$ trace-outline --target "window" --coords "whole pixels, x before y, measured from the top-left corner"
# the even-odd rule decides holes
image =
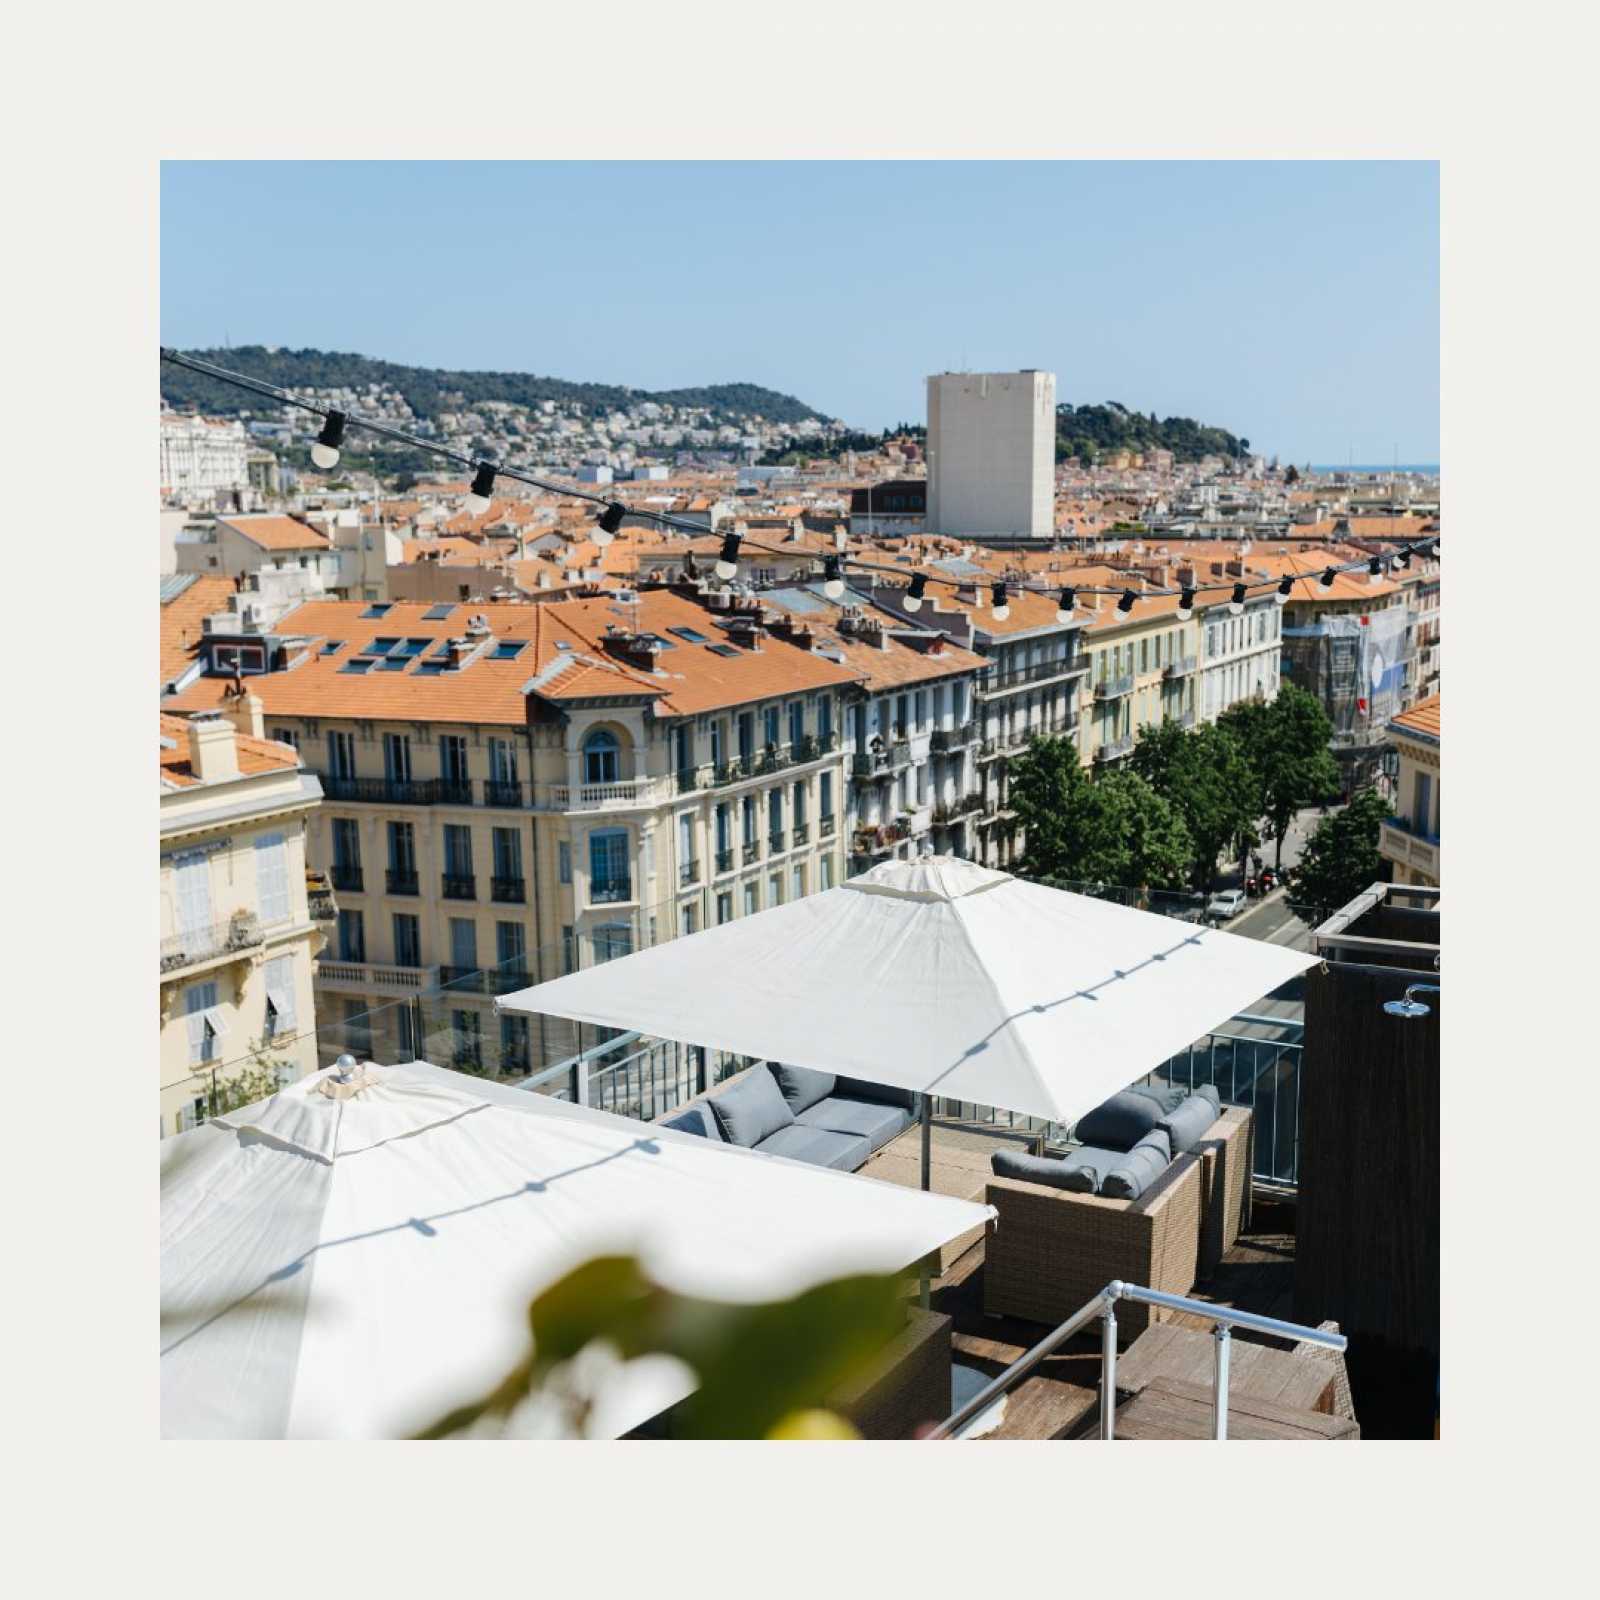
[[[666,631],[684,641],[697,644],[703,644],[707,642],[707,637],[691,627],[669,627]]]
[[[276,729],[270,737],[277,742],[291,746],[298,751],[299,745],[299,734],[293,730],[287,729]]]
[[[451,1011],[453,1040],[453,1066],[476,1069],[482,1066],[482,1015],[476,1010],[455,1009]]]
[[[805,881],[805,868],[803,863],[794,865],[792,872],[792,898],[799,899],[804,897],[806,892]]]
[[[349,818],[333,818],[332,826],[333,865],[335,876],[348,882],[359,879],[361,860],[359,822]]]
[[[733,897],[731,892],[720,892],[716,898],[716,919],[718,925],[731,921],[733,917]]]
[[[408,659],[420,656],[433,641],[428,637],[409,637],[397,643],[390,653],[395,656]]]
[[[768,899],[769,907],[777,906],[783,904],[782,877],[781,872],[775,872],[770,875],[768,886]]]
[[[768,792],[768,815],[769,833],[775,846],[780,843],[783,829],[782,792],[777,787]]]
[[[596,831],[590,835],[590,898],[592,902],[622,901],[630,898],[629,845],[627,830],[618,829]]]
[[[721,803],[715,809],[715,830],[716,848],[719,859],[731,849],[731,807],[726,803]]]
[[[450,966],[463,971],[477,971],[478,963],[475,920],[470,918],[450,918],[448,927],[451,957]]]
[[[296,1023],[296,1013],[293,956],[288,954],[267,961],[263,968],[266,1003],[264,1026],[264,1037],[269,1039],[293,1033]]]
[[[696,875],[695,830],[693,813],[684,813],[679,815],[679,864],[685,879]]]
[[[516,748],[511,741],[499,738],[491,738],[488,742],[489,772],[491,782],[502,784],[516,784],[518,779]]]
[[[681,930],[684,935],[689,935],[695,933],[697,924],[697,906],[691,901],[682,908],[681,919]]]
[[[497,964],[501,971],[519,972],[526,970],[526,933],[522,923],[501,921],[496,923],[496,940]]]
[[[446,876],[456,878],[470,878],[473,874],[472,843],[470,826],[458,824],[445,824],[443,829],[445,865],[444,870]]]
[[[418,1055],[414,1014],[410,1006],[402,1004],[396,1008],[398,1053],[400,1060],[416,1059]]]
[[[745,915],[755,914],[759,908],[759,884],[753,880],[746,883],[743,887],[743,906]]]
[[[335,655],[344,646],[345,641],[337,639],[327,639],[323,643],[319,654],[324,657]]]
[[[834,870],[833,859],[831,855],[824,855],[819,862],[819,884],[821,891],[831,889],[834,885]]]
[[[805,702],[797,700],[790,703],[788,709],[788,735],[791,745],[797,746],[802,742],[805,732]]]
[[[598,728],[585,738],[583,749],[584,783],[589,784],[608,784],[620,781],[620,747],[616,736],[608,730]]]
[[[824,695],[818,702],[818,736],[824,742],[831,738],[833,727],[833,697]]]
[[[1424,834],[1431,834],[1432,791],[1433,785],[1431,774],[1418,771],[1415,776],[1414,798],[1412,824],[1415,831]]]
[[[339,960],[348,963],[365,963],[364,923],[361,911],[342,907],[338,914],[338,940]]]
[[[193,852],[173,858],[176,895],[176,916],[178,933],[188,940],[196,941],[208,938],[213,920],[210,891],[210,858],[203,853]]]
[[[364,1001],[357,999],[345,1001],[345,1047],[360,1060],[370,1060],[372,1053],[371,1016]]]
[[[283,832],[258,835],[255,841],[257,894],[261,921],[268,925],[288,920],[291,913],[286,841]]]
[[[746,712],[739,715],[737,721],[739,758],[747,762],[754,755],[755,726],[754,713]]]
[[[737,658],[741,652],[736,647],[720,643],[715,643],[706,646],[708,652],[729,658]]]
[[[712,722],[710,730],[710,759],[714,768],[721,768],[724,763],[724,746],[725,740],[724,725],[720,720]]]
[[[927,722],[928,696],[926,691],[917,691],[914,697],[914,724],[919,729],[925,727]]]
[[[523,876],[522,869],[521,835],[518,829],[497,827],[492,830],[492,846],[493,874],[496,878],[520,880]]]
[[[216,1058],[215,1040],[226,1032],[226,1025],[222,1019],[218,1002],[218,984],[214,981],[193,985],[186,991],[185,1000],[190,1061],[194,1063],[208,1063]]]
[[[410,739],[406,735],[387,733],[383,736],[386,779],[391,783],[409,783],[411,779]]]
[[[563,960],[563,971],[569,973],[574,970],[576,949],[573,931],[571,925],[563,925],[561,932],[561,937]]]
[[[337,779],[349,779],[355,777],[355,761],[352,735],[348,732],[330,732],[327,736],[328,763],[330,776]]]
[[[594,930],[593,945],[596,964],[602,964],[632,952],[632,930],[626,923],[603,924]]]
[[[441,775],[446,782],[465,785],[469,780],[467,744],[466,739],[459,735],[442,735],[439,741],[440,747]]]
[[[392,607],[389,603],[375,603],[367,607],[360,615],[365,619],[382,619]]]
[[[490,654],[489,659],[494,660],[516,660],[526,648],[527,640],[505,640],[496,642]]]
[[[833,817],[833,775],[831,771],[823,771],[819,776],[819,813],[824,820]]]
[[[572,850],[570,841],[562,840],[558,842],[558,878],[560,883],[569,885],[572,881]]]
[[[792,794],[792,813],[794,825],[797,829],[805,825],[807,818],[807,784],[802,780],[794,783]]]
[[[414,877],[416,868],[414,825],[408,822],[390,821],[387,825],[389,867],[392,874],[401,877]]]
[[[780,737],[780,714],[778,705],[774,704],[766,707],[763,712],[763,740],[766,745],[777,745]]]
[[[367,656],[381,657],[386,655],[402,642],[398,637],[390,636],[380,636],[371,640],[360,653]]]
[[[503,1013],[500,1018],[500,1037],[501,1071],[525,1072],[530,1071],[529,1030],[529,1017]]]
[[[360,675],[367,673],[373,664],[370,660],[357,658],[346,662],[339,670],[341,674]]]
[[[417,968],[421,966],[420,923],[418,916],[408,913],[394,913],[392,919],[394,965],[405,968]]]
[[[454,604],[434,604],[423,613],[423,620],[432,620],[436,621],[449,619],[455,608]]]

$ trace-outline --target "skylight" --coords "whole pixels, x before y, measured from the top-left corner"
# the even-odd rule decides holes
[[[447,620],[456,608],[453,604],[438,604],[431,607],[423,613],[423,620]]]
[[[414,670],[415,675],[438,675],[448,670],[446,662],[439,660],[420,660]]]
[[[514,660],[521,654],[526,647],[527,641],[513,640],[496,642],[489,659],[498,660]]]
[[[421,638],[408,638],[399,643],[398,647],[390,652],[393,655],[407,659],[421,655],[432,640],[426,637]]]
[[[343,648],[345,641],[333,639],[324,641],[320,654],[325,657],[333,655]]]
[[[375,664],[378,671],[399,672],[405,670],[407,663],[405,658],[397,656],[379,660]]]
[[[707,645],[708,652],[727,657],[738,657],[741,653],[736,647],[719,643]]]
[[[708,642],[706,636],[691,627],[669,627],[667,631],[677,637],[689,643],[701,644]]]
[[[391,608],[391,603],[373,603],[366,608],[361,615],[364,619],[376,619],[384,617]]]
[[[353,658],[345,663],[338,671],[342,674],[348,674],[361,675],[367,673],[373,664],[371,660],[360,658]]]
[[[361,653],[368,655],[379,656],[385,655],[402,642],[398,638],[380,636],[369,642]]]

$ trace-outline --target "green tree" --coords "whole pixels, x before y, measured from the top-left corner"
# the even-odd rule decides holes
[[[1180,737],[1159,789],[1182,816],[1194,845],[1194,885],[1206,891],[1212,886],[1219,856],[1225,850],[1246,848],[1253,838],[1258,787],[1255,775],[1235,733],[1214,724],[1206,724]]]
[[[1321,821],[1309,840],[1299,864],[1287,876],[1295,899],[1326,914],[1343,906],[1381,877],[1382,859],[1378,852],[1379,824],[1392,813],[1389,804],[1373,787],[1360,790],[1345,808]]]
[[[1194,845],[1182,817],[1174,806],[1133,770],[1112,770],[1095,781],[1090,787],[1101,812],[1101,827],[1107,836],[1121,841],[1114,880],[1142,890],[1167,890],[1182,887],[1193,865]]]
[[[1148,724],[1139,730],[1136,746],[1130,758],[1131,768],[1150,784],[1157,793],[1167,794],[1172,766],[1184,742],[1189,736],[1179,723],[1165,716],[1160,724]]]
[[[1227,709],[1218,719],[1218,725],[1235,735],[1251,768],[1254,782],[1254,815],[1267,818],[1267,836],[1276,840],[1276,864],[1281,870],[1283,842],[1295,815],[1303,808],[1329,798],[1338,789],[1339,773],[1328,746],[1333,727],[1315,695],[1286,682],[1273,702],[1250,699]]]

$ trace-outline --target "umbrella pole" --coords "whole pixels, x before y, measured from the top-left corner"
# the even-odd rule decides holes
[[[921,1097],[920,1113],[921,1131],[921,1188],[925,1193],[931,1188],[931,1140],[932,1096],[924,1093]],[[931,1306],[930,1274],[926,1257],[920,1266],[920,1303],[923,1310],[929,1310]]]

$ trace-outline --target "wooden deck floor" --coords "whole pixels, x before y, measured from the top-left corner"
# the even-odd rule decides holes
[[[1066,1439],[1080,1431],[1097,1412],[1100,1348],[1098,1327],[1049,1357],[1009,1394],[1003,1424],[985,1439]],[[1292,1316],[1294,1241],[1286,1214],[1269,1202],[1257,1201],[1250,1230],[1225,1257],[1210,1281],[1196,1284],[1191,1297],[1287,1320]],[[983,1247],[981,1243],[954,1264],[933,1287],[931,1307],[953,1317],[953,1360],[995,1377],[1049,1331],[1044,1325],[1013,1318],[990,1318],[983,1313]],[[1210,1326],[1199,1318],[1179,1316],[1172,1320],[1203,1330]],[[1280,1342],[1241,1330],[1234,1337],[1275,1345]]]

